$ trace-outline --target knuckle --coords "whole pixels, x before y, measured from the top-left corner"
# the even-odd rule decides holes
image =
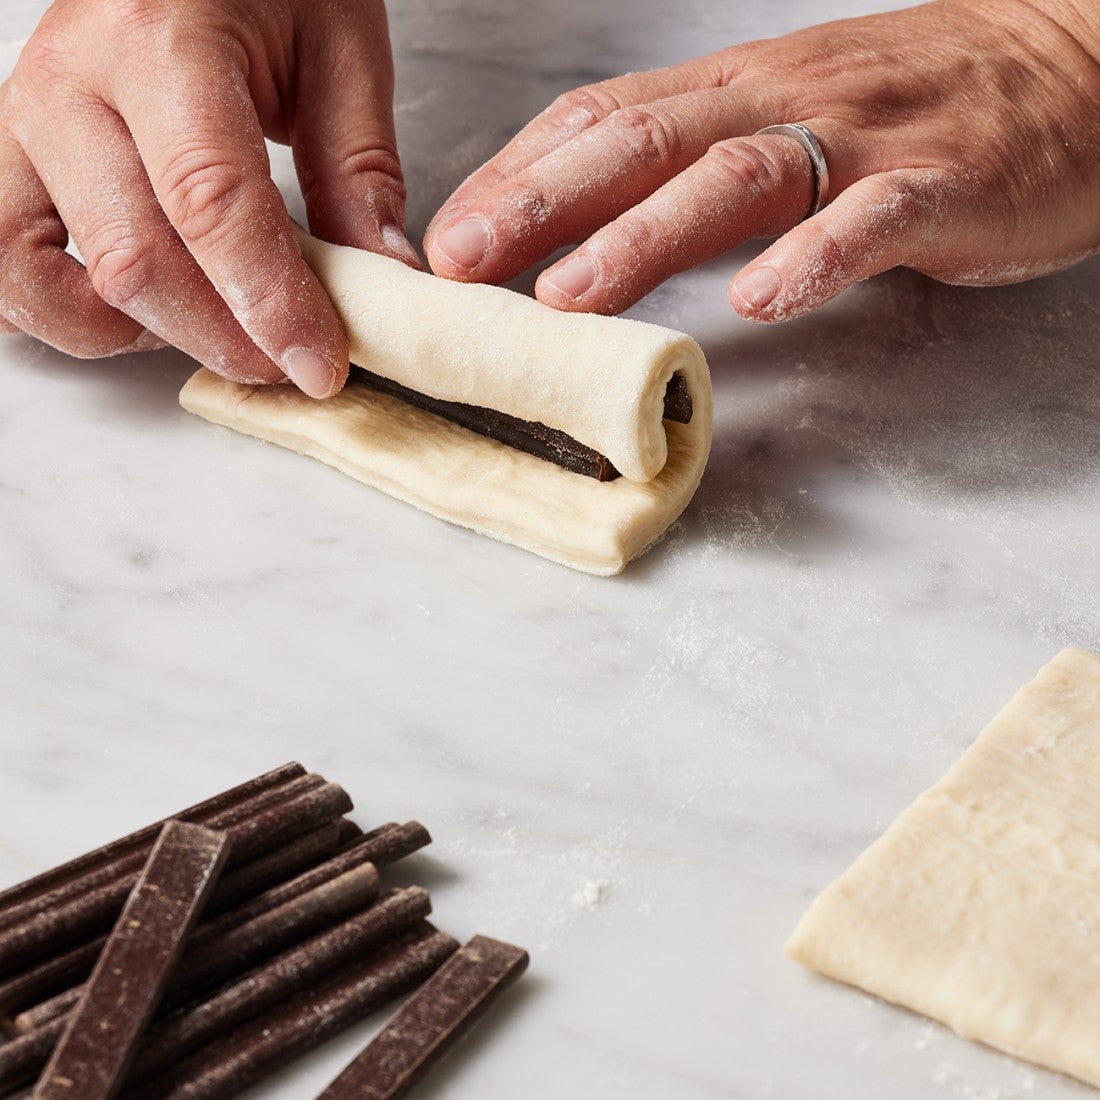
[[[386,177],[398,183],[404,181],[400,161],[395,148],[372,144],[350,147],[338,160],[337,168],[340,175],[347,178],[366,176]]]
[[[706,59],[712,66],[714,84],[719,87],[731,85],[740,78],[756,63],[765,42],[756,40],[729,47]]]
[[[886,218],[897,233],[907,232],[920,220],[934,211],[925,190],[915,178],[900,174],[865,179],[865,198],[868,205],[878,212],[880,218]]]
[[[246,177],[242,169],[215,154],[205,142],[193,140],[170,154],[167,165],[161,175],[161,199],[180,237],[189,245],[200,244],[214,237],[246,197]]]
[[[818,222],[812,219],[804,225],[804,229],[807,253],[815,258],[814,269],[822,273],[822,282],[827,281],[824,274],[847,270],[848,266],[848,249],[827,222]]]
[[[768,192],[776,190],[784,183],[787,173],[782,165],[765,149],[750,139],[736,139],[731,141],[719,142],[710,147],[704,159],[711,171],[719,176],[720,180],[739,189],[747,189],[754,192]]]
[[[162,0],[101,0],[101,18],[104,25],[114,34],[126,40],[138,36],[144,38],[151,32],[163,27],[170,13],[170,7]]]
[[[231,297],[227,297],[227,302],[234,313],[242,323],[248,326],[254,325],[265,317],[277,317],[286,315],[291,304],[285,285],[280,278],[276,276],[262,281],[251,280],[247,285],[235,288]]]
[[[557,97],[546,112],[549,121],[567,133],[576,134],[608,118],[616,111],[621,109],[622,105],[612,93],[600,85],[590,85],[574,89]]]
[[[630,154],[647,165],[654,166],[679,158],[683,148],[683,144],[679,129],[673,120],[650,108],[642,106],[631,106],[617,112],[610,117],[609,124],[618,131]]]
[[[373,144],[357,146],[349,146],[337,158],[327,171],[305,171],[301,173],[303,197],[310,206],[323,206],[331,202],[343,202],[343,191],[350,184],[356,184],[358,200],[378,214],[403,205],[407,195],[400,160],[395,148]],[[365,184],[368,193],[361,194]]]
[[[63,249],[67,242],[67,233],[56,216],[35,216],[13,209],[7,218],[0,216],[0,288],[7,288],[0,291],[10,296],[19,294],[20,289],[33,284],[37,259],[46,248]]]
[[[617,261],[614,267],[627,272],[636,272],[640,261],[650,268],[658,265],[659,257],[668,257],[668,249],[658,226],[636,214],[628,214],[621,217],[614,225],[614,245]]]
[[[553,211],[553,203],[545,188],[532,180],[520,177],[511,184],[503,200],[507,207],[512,211],[517,222],[527,227],[538,228],[549,221]]]
[[[68,33],[51,20],[44,20],[38,29],[26,43],[18,63],[18,78],[33,87],[50,88],[69,80],[77,52],[75,44]]]
[[[153,247],[124,226],[111,226],[99,230],[85,247],[85,258],[88,274],[94,290],[103,301],[120,310],[142,295],[151,285],[156,267]]]

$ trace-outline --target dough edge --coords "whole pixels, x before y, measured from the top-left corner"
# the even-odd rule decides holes
[[[1100,1018],[1100,960],[1081,928],[1100,927],[1100,889],[1095,871],[1100,864],[1100,842],[1087,827],[1096,820],[1094,794],[1100,790],[1100,656],[1078,649],[1063,650],[1014,696],[943,778],[917,798],[847,870],[816,897],[785,945],[788,957],[820,973],[945,1023],[962,1036],[1100,1088],[1100,1061],[1095,1036]],[[957,865],[936,860],[937,843],[960,858]],[[978,827],[972,836],[957,828],[970,810]],[[961,944],[948,940],[946,928],[964,932]],[[1009,775],[1015,782],[1002,791],[1000,782]],[[1051,859],[1035,862],[1049,848]],[[986,828],[989,808],[994,827]]]
[[[181,389],[180,404],[205,419],[323,461],[358,480],[437,517],[532,552],[554,562],[598,576],[613,576],[660,538],[691,500],[705,467],[710,445],[711,415],[709,387],[692,392],[696,412],[688,426],[665,421],[669,459],[653,480],[638,483],[624,478],[605,483],[567,471],[364,386],[353,384],[321,403],[288,386],[248,386],[230,382],[202,368]]]

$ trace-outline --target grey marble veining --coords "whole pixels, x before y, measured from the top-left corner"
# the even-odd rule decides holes
[[[659,548],[615,580],[586,578],[430,519],[306,460],[196,421],[178,410],[174,395],[194,365],[173,351],[96,364],[77,362],[21,337],[0,339],[0,738],[0,882],[10,882],[287,759],[298,758],[349,787],[362,823],[419,816],[437,841],[400,873],[433,889],[438,923],[464,937],[478,930],[527,945],[534,959],[522,992],[421,1091],[425,1097],[809,1100],[1015,1100],[1087,1096],[1089,1090],[965,1042],[924,1020],[805,974],[781,957],[781,943],[811,897],[952,763],[1009,695],[1062,645],[1099,646],[1100,385],[1096,262],[1026,286],[957,290],[899,271],[856,288],[819,314],[779,328],[752,327],[731,315],[723,288],[748,251],[673,280],[632,312],[696,334],[712,363],[717,395],[715,455],[696,501]],[[460,179],[557,94],[577,82],[662,63],[822,18],[818,6],[795,0],[750,8],[707,0],[537,4],[532,0],[411,0],[393,5],[400,129],[415,233]],[[313,1096],[371,1030],[365,1026],[254,1094],[275,1100]],[[0,65],[8,68],[45,3],[5,0]],[[276,150],[273,170],[298,212],[288,155]],[[828,14],[861,14],[881,5],[850,0]]]

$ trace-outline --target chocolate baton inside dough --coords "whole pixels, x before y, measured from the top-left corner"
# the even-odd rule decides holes
[[[349,381],[365,384],[460,425],[472,431],[553,463],[569,471],[603,481],[612,481],[622,475],[607,458],[564,432],[537,422],[523,420],[490,408],[436,399],[352,363]],[[693,415],[692,399],[685,380],[681,375],[672,375],[665,391],[663,419],[689,424]]]

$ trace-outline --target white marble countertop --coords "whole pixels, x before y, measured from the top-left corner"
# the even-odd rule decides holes
[[[729,312],[724,291],[735,257],[673,280],[633,313],[695,334],[709,355],[717,391],[715,454],[697,498],[663,545],[616,580],[590,579],[433,520],[313,463],[187,417],[174,397],[193,365],[172,351],[106,363],[80,363],[19,336],[0,340],[0,738],[0,882],[11,882],[288,759],[297,758],[349,788],[361,823],[420,817],[436,840],[403,874],[432,888],[438,924],[463,938],[479,930],[529,947],[533,965],[522,991],[417,1095],[552,1100],[564,1097],[981,1100],[1091,1096],[1088,1089],[975,1046],[922,1019],[802,972],[781,955],[783,941],[812,896],[953,762],[1010,694],[1062,645],[1100,646],[1100,407],[1098,263],[1017,288],[954,290],[902,271],[864,284],[815,316],[781,327],[751,327]],[[663,63],[821,18],[810,0],[747,7],[714,1],[403,0],[394,5],[399,120],[416,234],[452,185],[562,89],[606,75]],[[251,1094],[279,1100],[312,1096],[361,1042],[372,1023]],[[46,3],[3,0],[6,69]],[[830,13],[855,14],[886,6],[871,0],[837,0]]]

